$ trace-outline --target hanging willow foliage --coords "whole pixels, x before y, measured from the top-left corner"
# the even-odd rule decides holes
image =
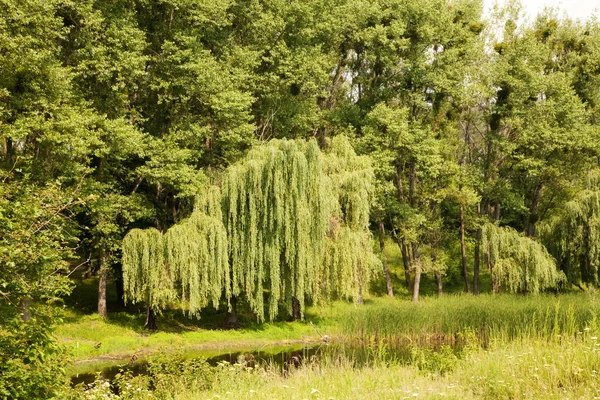
[[[341,227],[332,233],[326,242],[325,259],[318,274],[320,279],[318,287],[317,300],[332,298],[360,299],[362,295],[367,293],[369,283],[380,265],[380,260],[372,251],[372,240],[370,232],[356,231],[346,227]]]
[[[302,314],[306,298],[318,299],[331,296],[356,297],[367,288],[376,258],[373,254],[368,227],[369,201],[372,172],[367,159],[355,155],[347,139],[339,137],[332,141],[330,154],[323,155],[315,142],[275,140],[253,150],[243,162],[229,168],[223,184],[224,206],[223,210],[227,229],[232,272],[233,295],[245,293],[251,307],[260,321],[264,319],[264,292],[269,292],[268,313],[270,320],[277,314],[280,301],[284,301],[292,314],[292,298],[297,299]]]
[[[170,228],[164,236],[164,248],[166,262],[173,272],[173,279],[179,286],[182,300],[187,303],[187,309],[190,314],[198,316],[201,309],[207,306],[211,302],[214,307],[218,308],[220,298],[224,292],[226,299],[230,299],[230,273],[229,268],[226,230],[223,224],[220,205],[221,198],[219,188],[214,186],[198,196],[194,211],[188,219]]]
[[[370,201],[373,191],[372,183],[374,178],[369,158],[356,155],[348,140],[342,136],[333,138],[324,161],[324,177],[321,181],[323,193],[321,199],[323,210],[328,222],[328,233],[326,239],[325,257],[317,272],[319,285],[315,289],[313,295],[316,301],[337,297],[360,300],[362,295],[367,293],[369,282],[380,269],[382,263],[372,250],[372,237],[368,228],[369,224]]]
[[[162,238],[160,232],[152,228],[145,230],[134,229],[128,233],[123,242],[123,268],[125,291],[126,297],[134,302],[147,301],[156,311],[166,306],[166,301],[176,299],[175,293],[185,302],[188,313],[198,316],[200,310],[212,302],[213,306],[217,307],[222,294],[228,299],[230,298],[230,276],[227,245],[227,234],[222,221],[220,192],[218,187],[211,187],[198,196],[193,213],[189,218],[170,228]]]
[[[499,285],[504,287],[510,292],[526,292],[537,293],[547,288],[555,287],[557,283],[564,279],[564,275],[556,269],[555,261],[543,245],[530,238],[523,236],[510,227],[501,227],[488,223],[483,226],[482,233],[482,248],[491,265],[493,275]]]
[[[539,230],[540,236],[550,252],[554,256],[569,279],[573,282],[584,281],[595,285],[599,284],[600,250],[600,191],[594,175],[588,181],[588,189],[581,192],[572,200],[566,203],[561,209],[559,214],[540,225]]]
[[[326,228],[319,201],[321,170],[320,152],[315,142],[271,141],[270,143],[252,150],[243,162],[232,167],[228,171],[223,186],[225,219],[227,228],[233,272],[232,276],[233,295],[245,293],[251,307],[260,320],[264,319],[263,291],[269,290],[269,316],[272,320],[277,313],[279,301],[284,298],[291,310],[292,297],[297,298],[303,310],[305,294],[312,291],[315,265],[321,258],[322,239]]]
[[[311,298],[317,301],[334,297],[361,299],[366,292],[373,274],[380,269],[379,260],[373,253],[371,235],[369,231],[369,199],[372,193],[373,173],[368,158],[357,156],[346,138],[338,137],[332,140],[328,154],[322,154],[315,141],[272,141],[249,152],[245,160],[227,169],[223,182],[223,192],[214,186],[198,195],[192,215],[186,220],[170,228],[162,238],[157,230],[133,230],[127,235],[123,249],[123,265],[128,277],[128,295],[135,301],[145,301],[153,296],[154,285],[149,287],[145,297],[137,295],[151,271],[145,266],[144,249],[150,236],[156,241],[152,251],[157,252],[154,268],[163,272],[162,278],[178,290],[190,313],[195,315],[211,302],[216,307],[224,292],[226,299],[243,294],[260,321],[265,319],[264,293],[269,292],[268,315],[271,320],[277,315],[280,302],[284,301],[291,316],[293,300],[297,300],[302,316],[306,299]]]
[[[164,261],[163,246],[163,239],[161,233],[153,228],[144,230],[136,229],[131,230],[125,237],[122,244],[122,253],[123,279],[125,300],[135,303],[144,302],[155,311],[159,311],[165,307],[167,303],[175,297],[172,282],[172,277]]]

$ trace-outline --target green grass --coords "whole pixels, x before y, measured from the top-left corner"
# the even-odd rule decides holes
[[[338,302],[329,307],[320,308],[318,314],[321,319],[337,321],[339,332],[347,336],[360,337],[368,337],[372,336],[396,338],[401,337],[411,340],[428,337],[449,338],[466,331],[472,331],[484,339],[498,339],[507,341],[519,338],[548,338],[554,335],[574,335],[585,327],[596,323],[595,320],[600,311],[600,298],[594,294],[581,294],[525,296],[503,295],[445,295],[441,297],[428,297],[416,304],[407,301],[385,298],[372,298],[364,306],[358,307]]]
[[[129,398],[201,399],[338,399],[371,398],[399,399],[412,398],[443,399],[525,399],[600,398],[600,380],[597,375],[600,370],[600,325],[597,319],[600,308],[600,298],[594,293],[530,296],[498,295],[464,295],[424,296],[416,305],[403,298],[370,297],[363,306],[340,301],[306,309],[306,321],[257,324],[247,312],[242,311],[243,329],[226,331],[214,329],[225,314],[209,309],[200,320],[187,319],[178,310],[170,310],[158,317],[160,332],[150,334],[142,329],[144,314],[135,310],[112,312],[105,320],[68,302],[64,312],[65,321],[56,332],[75,360],[94,359],[94,362],[77,364],[69,371],[81,373],[94,371],[114,363],[101,357],[127,356],[135,353],[148,356],[149,361],[165,358],[168,366],[152,378],[142,376],[121,378],[128,387]],[[309,322],[341,344],[341,351],[326,351],[317,359],[310,359],[298,368],[282,374],[277,366],[262,365],[258,368],[227,364],[215,368],[194,366],[193,361],[182,370],[175,364],[183,362],[179,355],[211,357],[221,352],[250,351],[269,348],[275,354],[282,346],[299,341],[319,340],[319,336]],[[99,386],[86,394],[71,393],[72,398],[105,398],[107,388]],[[359,362],[352,346],[344,347],[345,340],[367,346],[366,358]],[[390,357],[397,347],[407,345],[408,357]],[[444,345],[457,343],[461,345],[445,352]]]
[[[267,345],[282,345],[287,343],[317,340],[319,336],[314,329],[307,321],[285,322],[277,322],[258,324],[252,315],[241,305],[239,312],[242,328],[234,330],[222,330],[218,328],[225,316],[225,307],[221,310],[208,309],[202,315],[201,319],[188,318],[179,310],[168,310],[157,316],[158,332],[153,333],[143,330],[145,313],[133,305],[123,309],[118,306],[114,286],[110,286],[107,294],[109,314],[107,320],[94,313],[97,300],[96,279],[76,279],[76,287],[72,294],[66,299],[63,314],[64,323],[57,327],[56,336],[65,346],[73,361],[92,359],[123,358],[133,354],[168,353],[182,349],[227,351],[232,349],[247,350],[254,350]]]
[[[228,398],[270,399],[429,398],[482,399],[600,398],[600,379],[596,376],[600,370],[600,324],[597,319],[600,311],[600,297],[594,292],[532,296],[483,294],[479,296],[461,294],[436,296],[425,279],[425,294],[417,304],[410,303],[407,289],[396,290],[396,299],[371,295],[362,306],[340,301],[306,308],[306,321],[258,323],[242,304],[240,316],[244,328],[226,331],[217,329],[225,311],[207,309],[200,320],[186,318],[179,310],[166,310],[157,320],[161,332],[151,333],[142,330],[145,314],[134,307],[118,308],[114,291],[109,291],[109,319],[103,319],[95,314],[95,280],[79,280],[75,293],[65,302],[64,323],[57,328],[56,334],[74,360],[94,360],[76,364],[68,371],[82,373],[96,371],[116,362],[110,358],[127,357],[135,353],[150,360],[162,357],[178,360],[178,355],[211,357],[223,352],[269,350],[274,353],[291,344],[320,340],[312,324],[341,345],[342,351],[331,352],[283,375],[279,368],[266,366],[255,369],[226,364],[208,370],[200,385],[189,383],[199,381],[197,377],[172,369],[160,374],[162,392],[148,389],[156,386],[145,377],[127,377],[133,398],[221,399]],[[344,350],[344,342],[366,344],[368,358],[358,363],[350,345]],[[402,271],[397,265],[399,253],[393,247],[391,261],[395,286],[401,288]],[[408,358],[388,357],[399,346],[407,346]],[[82,398],[104,398],[105,388],[97,387],[98,397],[90,392]],[[443,351],[445,344],[460,344],[454,351]]]
[[[214,369],[205,369],[199,385],[197,373],[172,374],[173,367],[168,365],[152,377],[155,387],[163,388],[152,391],[150,381],[144,377],[131,377],[123,383],[130,385],[125,393],[128,399],[148,398],[201,399],[339,399],[379,398],[386,399],[424,398],[429,399],[591,399],[600,397],[600,381],[597,375],[600,370],[600,345],[597,332],[589,329],[573,337],[563,337],[546,340],[525,339],[506,343],[496,343],[485,350],[473,343],[458,356],[446,352],[450,367],[442,372],[424,367],[421,362],[405,363],[387,362],[375,356],[369,364],[359,367],[348,357],[325,357],[316,362],[310,362],[284,375],[266,366],[253,368],[225,363]],[[101,398],[103,388],[99,386],[96,394]]]
[[[226,351],[230,349],[251,350],[267,345],[284,344],[294,341],[313,341],[321,338],[310,323],[314,323],[321,334],[326,334],[337,339],[387,339],[400,343],[436,341],[443,342],[453,341],[463,332],[473,332],[486,343],[492,340],[508,341],[519,338],[548,338],[554,335],[574,335],[593,322],[600,309],[600,298],[594,294],[541,295],[537,296],[487,295],[464,295],[424,296],[418,304],[398,298],[370,297],[363,306],[340,301],[320,306],[309,307],[306,312],[306,321],[265,323],[258,325],[251,315],[241,314],[244,328],[235,330],[216,330],[225,313],[209,309],[200,320],[186,318],[179,310],[167,311],[158,317],[159,333],[150,333],[143,330],[144,312],[111,312],[106,320],[95,314],[86,314],[72,304],[65,309],[65,323],[58,327],[56,334],[65,345],[74,360],[127,357],[134,353],[143,354],[171,352],[176,349],[217,350]],[[85,301],[86,297],[76,292],[78,301]],[[89,285],[90,281],[83,281],[79,288]]]
[[[302,322],[287,323],[283,322],[262,324],[259,329],[255,327],[227,331],[189,327],[178,332],[165,332],[149,333],[142,330],[140,325],[124,324],[117,322],[130,317],[125,314],[112,315],[108,320],[104,320],[98,316],[83,316],[72,322],[63,324],[57,328],[56,334],[60,341],[64,343],[75,360],[80,360],[110,356],[116,358],[130,355],[134,353],[147,354],[155,352],[166,353],[184,348],[191,349],[221,350],[226,351],[232,349],[258,348],[265,345],[276,343],[282,344],[293,341],[306,341],[315,340],[317,336],[315,331],[309,324]],[[159,318],[160,323],[166,325],[168,318]]]

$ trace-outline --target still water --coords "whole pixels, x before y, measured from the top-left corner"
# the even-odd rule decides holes
[[[239,364],[249,367],[263,367],[283,373],[307,363],[318,363],[342,361],[352,363],[356,368],[377,362],[391,362],[405,364],[409,364],[414,353],[414,347],[408,346],[392,346],[383,344],[329,343],[320,343],[316,344],[305,344],[288,347],[274,347],[241,351],[225,351],[218,354],[199,351],[183,353],[183,356],[188,359],[206,359],[209,365],[215,366],[220,363],[225,362],[233,364]],[[72,374],[71,379],[72,385],[93,383],[96,378],[111,381],[120,371],[130,371],[133,375],[148,374],[148,361],[154,358],[150,356],[146,358],[140,358],[133,361],[127,359],[114,362],[109,365],[105,365]],[[459,346],[455,344],[451,347],[453,352],[457,353],[461,350]],[[430,349],[435,352],[440,346],[435,346]]]

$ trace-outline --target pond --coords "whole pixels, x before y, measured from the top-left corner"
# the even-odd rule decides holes
[[[389,362],[405,364],[409,364],[414,361],[415,349],[423,349],[432,353],[437,353],[443,345],[427,346],[426,348],[406,345],[398,346],[375,343],[368,344],[360,343],[313,343],[293,346],[264,347],[257,349],[249,349],[245,351],[226,351],[219,353],[204,351],[190,351],[182,354],[187,359],[205,359],[209,365],[214,366],[224,362],[243,365],[249,367],[263,367],[283,373],[307,363],[344,362],[350,362],[357,368],[374,363]],[[148,374],[148,361],[154,358],[150,356],[133,360],[124,359],[97,365],[87,366],[87,368],[76,368],[71,377],[71,384],[74,386],[81,383],[86,384],[92,383],[99,376],[102,380],[112,381],[120,371],[130,371],[133,375]],[[462,346],[453,343],[450,347],[453,354],[459,354]]]

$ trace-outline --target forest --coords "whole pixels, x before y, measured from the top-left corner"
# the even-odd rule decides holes
[[[408,397],[443,398],[596,398],[600,393],[596,372],[600,366],[600,296],[600,23],[595,16],[574,21],[553,8],[526,19],[518,0],[484,13],[483,0],[0,0],[0,399],[209,398],[223,396],[267,398],[399,398]],[[248,352],[260,345],[307,341],[336,343],[337,352],[275,374],[276,366],[241,362],[216,364],[165,350],[222,344]],[[119,359],[133,363],[144,357],[145,375],[126,370],[109,382],[104,376],[77,387],[70,378],[84,361]],[[517,378],[539,368],[548,372],[526,382]],[[363,364],[348,350],[357,347],[367,350]],[[525,355],[521,364],[502,358],[509,354]],[[164,360],[151,358],[158,352],[172,354]],[[294,385],[306,392],[293,394],[287,390]]]

